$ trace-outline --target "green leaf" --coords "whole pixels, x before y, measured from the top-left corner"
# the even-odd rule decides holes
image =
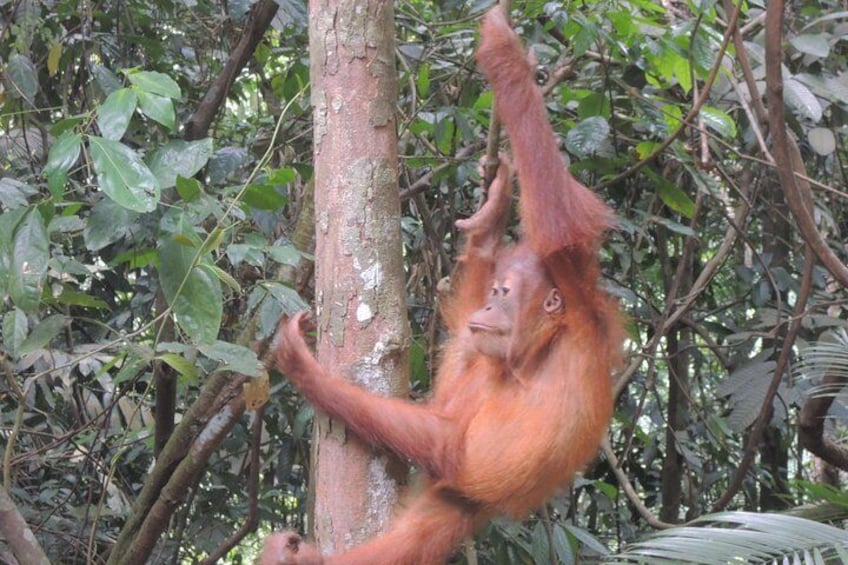
[[[240,168],[246,163],[248,156],[247,152],[243,149],[238,147],[224,147],[215,152],[209,163],[207,174],[211,183],[215,184],[219,184],[224,182],[237,174]]]
[[[282,309],[282,313],[286,315],[291,315],[300,311],[308,310],[309,306],[297,292],[296,290],[283,284],[269,281],[265,281],[265,289],[273,296]]]
[[[3,315],[2,331],[4,347],[11,355],[14,359],[18,357],[18,352],[26,337],[28,330],[28,321],[25,313],[20,308],[13,308]]]
[[[111,380],[114,385],[119,385],[122,383],[134,378],[149,365],[149,360],[143,357],[139,357],[131,354],[128,354],[123,358],[121,367]]]
[[[563,526],[568,533],[573,536],[586,547],[593,551],[601,555],[606,555],[610,553],[609,549],[600,541],[596,538],[588,531],[582,528],[569,524],[564,524]]]
[[[549,545],[549,539],[541,521],[538,521],[535,525],[531,534],[530,545],[530,552],[534,563],[544,563],[550,561]]]
[[[228,273],[216,265],[201,264],[200,267],[208,270],[218,278],[223,283],[236,292],[241,292],[241,287],[237,280]]]
[[[722,136],[726,138],[734,138],[738,132],[734,120],[725,112],[716,108],[708,106],[703,106],[700,111],[700,116],[708,127]]]
[[[674,54],[670,59],[673,75],[684,92],[689,93],[692,88],[692,70],[688,59]]]
[[[163,234],[158,249],[160,258],[159,277],[167,302],[173,310],[178,324],[188,336],[198,343],[210,343],[216,340],[223,313],[223,296],[218,278],[205,269],[199,268],[193,264],[197,249],[182,244],[174,235]],[[190,239],[193,234],[181,236]]]
[[[555,550],[559,560],[563,565],[575,563],[574,551],[569,543],[568,534],[561,524],[557,524],[553,529],[553,542]]]
[[[160,188],[165,189],[176,185],[178,175],[188,179],[194,176],[206,165],[213,153],[213,145],[211,137],[189,142],[180,140],[171,141],[161,146],[148,157],[147,162],[150,169],[159,181]]]
[[[251,265],[259,267],[263,266],[264,262],[263,250],[264,246],[260,246],[248,244],[229,244],[226,249],[227,257],[233,266],[237,266],[244,261]]]
[[[243,193],[242,200],[247,205],[260,210],[275,211],[283,207],[289,200],[277,190],[276,186],[265,184],[250,184]]]
[[[87,115],[76,115],[58,119],[50,128],[51,135],[58,137],[72,129],[76,128],[87,122]]]
[[[13,236],[9,274],[8,289],[10,297],[16,306],[29,313],[37,310],[44,285],[46,281],[49,253],[49,243],[47,230],[42,217],[37,208],[32,208],[24,217],[18,226]]]
[[[0,202],[8,211],[27,206],[28,198],[38,193],[38,189],[16,179],[9,177],[4,177],[0,179]]]
[[[181,92],[177,83],[170,77],[162,73],[150,71],[137,71],[133,70],[126,73],[130,82],[141,91],[151,94],[177,99],[181,98]]]
[[[92,209],[83,232],[83,236],[86,248],[92,251],[97,251],[122,238],[127,234],[137,218],[137,214],[108,198],[102,198]]]
[[[642,141],[636,145],[636,151],[637,155],[640,160],[644,160],[648,158],[653,155],[656,150],[662,145],[658,142],[646,141]]]
[[[153,94],[141,90],[137,91],[139,108],[143,114],[166,127],[170,130],[174,130],[175,126],[175,113],[172,100],[170,98]]]
[[[97,174],[102,190],[117,203],[126,208],[138,212],[149,212],[155,209],[160,199],[160,187],[156,178],[135,151],[119,142],[96,136],[89,136],[90,151],[94,169]]]
[[[303,256],[303,254],[291,244],[287,244],[285,245],[276,245],[269,248],[268,255],[275,261],[279,263],[291,266],[297,266]]]
[[[49,76],[52,77],[57,73],[63,50],[63,44],[57,41],[51,45],[48,52],[47,63],[47,67]]]
[[[205,254],[216,250],[221,244],[224,238],[225,232],[220,226],[216,226],[210,234],[206,237],[201,246],[200,249],[201,254]]]
[[[492,90],[483,91],[475,101],[473,107],[476,110],[481,110],[488,109],[492,108],[493,103],[494,95]]]
[[[183,356],[175,353],[165,353],[157,355],[157,358],[171,367],[179,374],[191,382],[197,382],[198,378],[197,367]]]
[[[91,295],[65,287],[60,295],[54,299],[56,303],[65,305],[99,309],[105,310],[109,310],[109,306],[101,299]]]
[[[34,64],[28,57],[18,53],[14,53],[9,58],[5,71],[2,76],[7,91],[12,98],[23,100],[31,108],[35,108],[35,98],[39,87],[37,70]]]
[[[430,83],[430,69],[429,64],[423,63],[419,69],[416,84],[418,91],[418,96],[423,99],[429,95]]]
[[[816,97],[808,88],[794,78],[790,78],[784,81],[784,98],[788,106],[794,109],[797,114],[816,123],[821,120],[823,113],[823,109],[820,102]]]
[[[297,176],[296,171],[291,167],[284,167],[282,168],[269,171],[266,177],[266,182],[270,184],[281,185],[286,185],[292,182]]]
[[[54,216],[47,226],[48,234],[53,234],[57,233],[66,234],[80,231],[84,229],[86,223],[78,215],[63,216]]]
[[[590,156],[607,156],[610,152],[610,140],[609,142],[610,128],[609,123],[603,117],[595,116],[584,120],[579,123],[569,131],[566,137],[566,146],[568,150],[576,155],[585,157]]]
[[[439,150],[447,154],[451,153],[456,137],[455,119],[445,119],[437,122],[435,129],[435,140]]]
[[[28,208],[20,207],[0,214],[0,297],[5,297],[8,290],[8,284],[11,269],[13,246],[13,236],[18,225],[29,210]]]
[[[231,371],[254,377],[259,376],[262,369],[262,365],[254,352],[246,347],[218,340],[208,345],[200,345],[199,348],[204,355],[221,363],[218,369]]]
[[[800,52],[820,58],[827,58],[830,53],[830,46],[827,35],[819,33],[815,34],[802,34],[790,38],[790,43]]]
[[[67,179],[67,173],[78,161],[81,149],[81,134],[68,130],[58,137],[49,149],[47,163],[44,169],[44,173],[48,181],[48,187],[55,198],[61,198]]]
[[[95,84],[107,95],[123,87],[122,83],[118,76],[110,69],[101,64],[94,63],[91,68],[92,74],[95,80]]]
[[[201,194],[201,184],[197,179],[191,178],[186,178],[178,174],[176,180],[176,189],[181,198],[186,202],[191,202],[197,199]]]
[[[138,102],[135,92],[128,88],[121,88],[111,93],[97,111],[97,124],[103,137],[110,140],[120,140],[125,133]]]
[[[675,185],[652,170],[646,168],[644,170],[646,174],[657,187],[657,192],[664,204],[674,211],[682,215],[687,218],[692,218],[695,211],[695,204],[688,195]]]
[[[48,345],[64,328],[69,319],[64,316],[57,313],[46,318],[40,322],[20,345],[19,355],[24,356],[36,350],[41,349]]]

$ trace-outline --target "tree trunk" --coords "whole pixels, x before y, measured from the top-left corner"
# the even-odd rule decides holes
[[[385,0],[311,0],[309,5],[312,100],[314,116],[314,155],[316,236],[316,298],[318,329],[317,357],[328,370],[382,395],[406,395],[408,388],[408,329],[401,248],[400,209],[397,181],[396,80],[392,2]],[[315,495],[312,527],[315,540],[324,552],[339,552],[370,537],[387,526],[404,472],[392,471],[391,461],[347,432],[341,423],[319,415],[314,426],[312,489]]]
[[[768,472],[769,479],[761,484],[759,496],[759,511],[786,509],[791,506],[791,494],[788,481],[789,443],[780,429],[770,424],[766,429],[763,435],[760,453],[760,462],[763,469]],[[789,260],[790,252],[789,242],[792,236],[792,228],[788,222],[789,214],[778,179],[774,177],[774,182],[766,182],[767,197],[771,205],[761,215],[764,235],[763,256],[771,258],[769,270],[783,269],[787,272],[792,272],[793,266]],[[787,324],[781,324],[776,333],[778,339],[763,339],[763,349],[773,348],[773,360],[777,360],[786,335]],[[788,315],[791,310],[787,305],[788,291],[779,289],[772,290],[779,294],[780,301]]]

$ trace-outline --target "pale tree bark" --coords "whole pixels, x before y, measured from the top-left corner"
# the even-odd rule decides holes
[[[314,116],[314,152],[316,240],[316,299],[318,330],[317,359],[330,371],[382,395],[406,395],[408,388],[408,354],[409,332],[406,314],[397,177],[396,82],[392,2],[385,0],[310,0],[309,5],[312,100]],[[319,415],[314,427],[312,489],[314,493],[313,536],[323,552],[339,552],[386,528],[404,474],[385,455],[364,445],[339,423]]]

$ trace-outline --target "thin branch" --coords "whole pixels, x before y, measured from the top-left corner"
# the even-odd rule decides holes
[[[676,527],[676,524],[671,524],[660,520],[652,514],[642,501],[626,474],[620,466],[620,462],[616,456],[607,437],[602,442],[602,450],[620,485],[626,494],[627,498],[637,511],[649,525],[657,529],[667,529]]]

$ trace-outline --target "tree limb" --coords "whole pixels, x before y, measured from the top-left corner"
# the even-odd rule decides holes
[[[122,565],[143,565],[147,560],[160,536],[167,528],[173,513],[183,500],[190,487],[195,484],[211,456],[241,417],[245,410],[245,402],[242,393],[243,382],[248,378],[242,375],[228,374],[228,383],[215,402],[214,417],[210,418],[195,439],[186,455],[177,466],[147,514],[135,537],[123,556],[111,555],[110,562],[116,557]]]
[[[0,533],[11,548],[14,555],[20,565],[49,565],[50,563],[48,559],[29,526],[13,501],[5,489],[0,489]]]
[[[824,424],[829,409],[835,398],[836,393],[848,384],[848,380],[844,377],[832,374],[828,374],[823,377],[822,383],[816,392],[807,399],[801,411],[798,425],[800,442],[802,446],[828,463],[837,467],[844,471],[848,471],[848,450],[825,435]]]
[[[608,438],[604,438],[601,446],[604,454],[609,464],[617,478],[628,499],[637,511],[649,525],[657,529],[667,529],[677,526],[662,521],[652,514],[642,501],[626,474],[621,467],[619,461],[612,448]]]
[[[784,4],[783,0],[778,0],[767,3],[765,32],[766,36],[765,48],[767,97],[769,109],[770,130],[773,140],[773,151],[778,174],[790,212],[797,223],[801,236],[812,249],[822,264],[843,287],[848,287],[848,268],[836,255],[817,228],[812,213],[812,195],[808,182],[801,180],[807,176],[797,143],[788,135],[785,120],[782,73],[782,25]],[[801,175],[797,180],[795,174]]]
[[[235,79],[249,60],[271,23],[278,9],[277,3],[272,0],[259,0],[252,7],[240,39],[237,45],[233,50],[224,66],[207,91],[194,113],[185,124],[184,137],[188,141],[201,139],[207,136],[211,123],[217,115]]]

